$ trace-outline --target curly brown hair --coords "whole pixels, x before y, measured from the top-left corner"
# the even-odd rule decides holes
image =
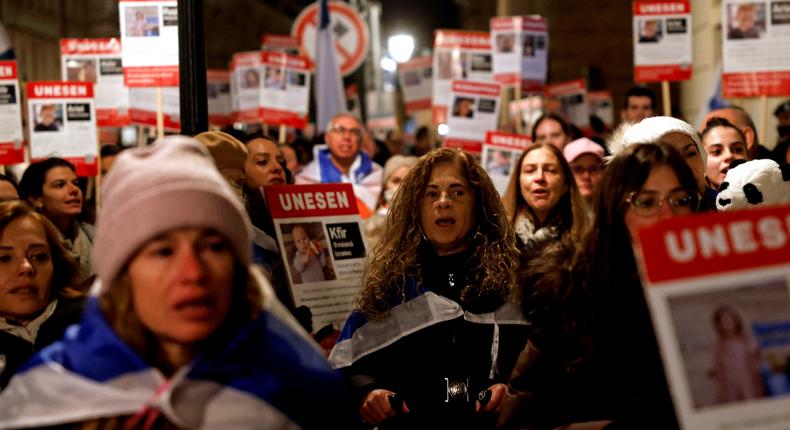
[[[431,248],[422,230],[420,220],[420,203],[423,197],[433,169],[437,164],[451,163],[456,165],[468,183],[475,199],[475,217],[477,228],[469,239],[472,252],[469,263],[471,276],[469,284],[461,293],[462,306],[480,299],[497,296],[504,300],[513,300],[514,269],[517,265],[519,253],[515,246],[515,236],[496,189],[487,174],[472,156],[459,149],[435,149],[421,158],[404,179],[394,198],[386,221],[384,235],[365,265],[360,293],[356,299],[355,308],[369,319],[381,319],[394,303],[406,301],[404,286],[408,277],[420,282],[422,265],[427,251]]]

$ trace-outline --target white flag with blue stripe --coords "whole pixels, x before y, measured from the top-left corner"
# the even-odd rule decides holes
[[[317,113],[316,118],[316,125],[318,132],[323,132],[331,117],[347,110],[343,84],[342,79],[336,57],[334,45],[334,39],[331,28],[331,22],[327,0],[320,0],[318,19],[319,23],[316,44],[316,51],[315,88]]]

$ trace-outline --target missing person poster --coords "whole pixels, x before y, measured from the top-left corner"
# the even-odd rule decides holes
[[[330,323],[339,330],[351,311],[353,300],[357,293],[367,252],[367,245],[364,237],[356,201],[351,184],[326,184],[270,186],[263,189],[273,218],[281,255],[286,266],[295,306],[306,306],[312,314],[313,326],[317,329]]]
[[[231,124],[231,113],[232,109],[230,91],[230,70],[210,69],[207,72],[207,89],[208,119],[210,124],[215,126],[224,127]]]
[[[264,51],[284,53],[291,56],[297,56],[301,55],[301,48],[296,38],[288,35],[271,34],[267,33],[262,36],[261,41],[261,50]]]
[[[742,429],[762,430],[785,429],[790,421],[790,206],[762,207],[758,209],[673,218],[639,232],[638,250],[644,287],[679,421],[684,429],[705,430]]]
[[[516,164],[521,154],[532,142],[530,136],[494,131],[487,131],[483,146],[481,164],[488,173],[501,197],[505,195],[511,176],[520,170]]]
[[[430,56],[419,57],[398,65],[398,75],[404,99],[406,113],[411,114],[423,110],[427,110],[431,108],[431,103],[433,75],[432,66],[433,62]]]
[[[452,82],[450,94],[450,105],[448,123],[448,132],[444,143],[444,147],[460,147],[475,155],[480,156],[482,152],[482,145],[487,131],[496,129],[499,115],[499,106],[501,86],[497,83],[480,82],[463,80],[457,80]]]
[[[156,88],[129,88],[130,100],[130,119],[132,124],[145,126],[156,127],[157,123],[156,117],[157,113],[156,92]],[[175,132],[180,132],[180,96],[178,87],[165,87],[162,90],[164,130]]]
[[[99,39],[60,39],[62,80],[76,82],[92,82],[94,86],[97,126],[119,127],[129,124],[129,100],[128,89],[124,84],[124,79],[120,38],[101,38]]]
[[[723,44],[722,52],[723,62],[722,90],[725,98],[753,97],[760,96],[790,96],[790,19],[790,0],[757,1],[739,0],[725,0],[721,2],[722,19],[721,23]]]
[[[127,87],[179,86],[178,20],[177,0],[119,0],[119,8],[124,82]]]
[[[263,124],[280,125],[302,129],[306,127],[308,120],[311,68],[311,61],[306,57],[290,56],[283,53],[269,52],[261,52],[261,70],[264,76],[261,81],[259,106],[260,120]]]
[[[24,162],[24,152],[22,124],[22,112],[18,79],[18,69],[16,61],[0,61],[0,165],[16,164]]]
[[[496,17],[490,19],[491,41],[493,56],[493,71],[494,79],[504,85],[514,85],[521,79],[522,91],[540,91],[546,82],[548,65],[548,46],[549,42],[548,21],[541,16],[531,15],[532,16]]]
[[[587,92],[585,80],[581,79],[546,86],[544,93],[545,98],[544,107],[545,111],[555,112],[564,117],[568,122],[581,128],[585,128],[589,126],[590,107],[587,100]]]
[[[75,165],[77,176],[96,176],[97,170],[98,146],[93,84],[89,82],[27,82],[28,120],[30,134],[30,156],[33,161],[53,156],[66,159]]]
[[[435,35],[433,63],[433,95],[432,99],[433,113],[433,120],[435,124],[446,124],[448,120],[448,107],[451,103],[450,96],[453,80],[491,81],[493,76],[490,36],[488,32],[448,30],[436,30]]]
[[[641,83],[690,80],[692,75],[692,35],[691,6],[689,0],[640,0],[633,3],[634,74],[634,80]]]
[[[590,115],[596,117],[601,120],[606,127],[613,128],[615,124],[614,106],[613,97],[610,91],[606,90],[600,91],[592,91],[587,94],[590,110]]]
[[[233,54],[230,67],[231,73],[231,83],[232,117],[234,122],[241,122],[249,124],[259,123],[259,111],[261,80],[261,58],[262,56],[260,51],[247,51]]]

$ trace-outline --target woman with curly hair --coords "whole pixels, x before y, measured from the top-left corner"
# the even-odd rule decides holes
[[[330,357],[330,362],[350,377],[359,395],[361,416],[364,421],[381,429],[404,428],[492,428],[505,391],[504,383],[525,340],[525,322],[513,295],[513,271],[518,258],[514,235],[495,188],[485,172],[469,154],[456,149],[438,149],[422,157],[405,178],[391,205],[384,236],[366,265],[356,305]],[[476,400],[479,393],[483,402]]]

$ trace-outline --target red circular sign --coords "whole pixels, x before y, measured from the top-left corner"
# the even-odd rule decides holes
[[[367,25],[358,12],[345,3],[337,1],[328,1],[330,16],[330,29],[333,33],[335,45],[335,53],[342,75],[346,76],[358,69],[365,59],[368,50],[369,36]],[[318,22],[317,18],[319,3],[317,1],[304,9],[295,20],[291,32],[312,62],[315,60],[316,37],[318,29]]]

